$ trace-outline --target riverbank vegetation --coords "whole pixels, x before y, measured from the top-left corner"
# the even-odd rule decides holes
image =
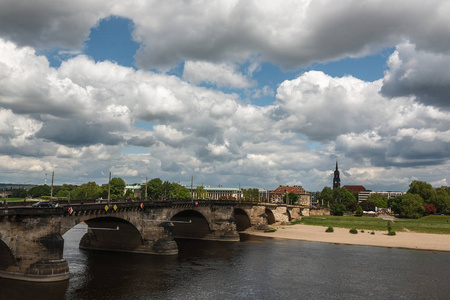
[[[301,221],[292,222],[292,224],[302,224],[329,227],[346,228],[350,229],[353,228],[367,230],[387,231],[388,221],[380,218],[372,217],[340,216],[311,216],[309,217],[303,217]],[[391,226],[391,231],[402,232],[407,231],[423,233],[450,234],[450,216],[440,215],[432,215],[417,219],[393,219]]]
[[[99,185],[95,182],[90,182],[82,184],[78,186],[69,184],[57,185],[53,186],[53,199],[62,200],[84,200],[101,198],[108,199],[108,190],[111,199],[129,199],[144,198],[146,194],[145,190],[147,187],[147,195],[148,199],[190,199],[190,193],[188,189],[174,182],[163,181],[159,178],[155,178],[147,182],[147,184],[142,184],[139,192],[139,196],[134,194],[132,189],[126,189],[125,181],[119,177],[115,177],[111,179],[110,184]],[[27,198],[38,199],[50,199],[51,191],[51,187],[46,184],[27,189],[23,187],[10,189],[10,193],[8,198],[0,198],[0,201],[15,202],[20,202]]]
[[[330,208],[331,213],[336,216],[342,216],[347,213],[362,215],[362,211],[374,211],[381,208],[390,209],[397,215],[402,218],[416,219],[427,215],[440,214],[450,215],[450,187],[442,187],[435,189],[428,183],[414,180],[409,186],[409,190],[403,195],[388,199],[386,195],[374,193],[369,196],[367,200],[360,202],[357,201],[357,195],[352,193],[344,187],[332,189],[329,187],[325,187],[318,198],[319,202],[325,207]]]

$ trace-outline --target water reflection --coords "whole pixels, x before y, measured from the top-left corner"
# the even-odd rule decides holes
[[[0,299],[10,300],[19,299],[28,300],[26,299],[41,300],[57,300],[64,299],[67,290],[69,285],[69,281],[65,281],[53,283],[37,283],[12,280],[0,278]]]
[[[78,243],[84,232],[75,230],[65,235],[65,257],[69,262],[71,277],[69,281],[48,284],[20,282],[0,279],[0,299],[69,299],[254,299],[447,299],[450,289],[447,280],[450,263],[450,253],[360,246],[355,246],[284,240],[266,239],[241,235],[241,242],[220,242],[177,240],[179,251],[178,256],[159,256],[98,251],[83,251],[78,249]]]

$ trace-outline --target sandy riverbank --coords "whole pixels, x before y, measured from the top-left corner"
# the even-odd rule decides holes
[[[407,232],[396,232],[396,236],[388,236],[386,231],[375,231],[374,235],[370,234],[371,230],[366,230],[362,234],[359,229],[358,234],[350,234],[349,229],[341,228],[334,228],[334,233],[325,233],[326,227],[306,225],[295,225],[285,226],[279,225],[279,229],[275,232],[266,233],[262,231],[248,229],[244,232],[252,235],[266,237],[288,239],[332,243],[373,246],[392,247],[427,250],[444,251],[450,251],[450,235],[417,233]]]

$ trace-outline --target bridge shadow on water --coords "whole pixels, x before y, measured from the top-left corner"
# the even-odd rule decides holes
[[[67,281],[48,283],[36,283],[4,279],[0,278],[0,300],[30,299],[34,300],[73,299],[124,299],[136,297],[144,300],[149,295],[158,296],[167,294],[180,280],[204,271],[206,263],[209,269],[232,260],[236,249],[237,242],[227,242],[181,239],[176,239],[179,251],[178,255],[161,256],[107,251],[83,250],[79,249],[79,243],[82,237],[86,232],[81,225],[68,231],[64,236],[65,243],[64,256],[69,264],[71,278]]]
[[[67,289],[69,285],[69,281],[65,281],[53,283],[37,283],[12,280],[0,278],[0,300],[31,299],[41,300],[39,299],[57,300],[64,299]]]

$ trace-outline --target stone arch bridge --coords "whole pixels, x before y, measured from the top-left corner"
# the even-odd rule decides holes
[[[251,227],[263,229],[276,222],[281,223],[300,219],[302,215],[309,215],[309,208],[305,207],[276,204],[227,201],[199,201],[159,202],[145,201],[141,202],[124,202],[66,205],[53,208],[40,208],[24,207],[0,209],[0,277],[30,281],[58,281],[68,279],[70,275],[67,261],[63,257],[64,240],[62,235],[80,223],[87,224],[87,232],[80,241],[80,248],[85,249],[117,251],[164,255],[173,255],[179,253],[174,238],[183,238],[225,241],[239,241],[239,232]]]

